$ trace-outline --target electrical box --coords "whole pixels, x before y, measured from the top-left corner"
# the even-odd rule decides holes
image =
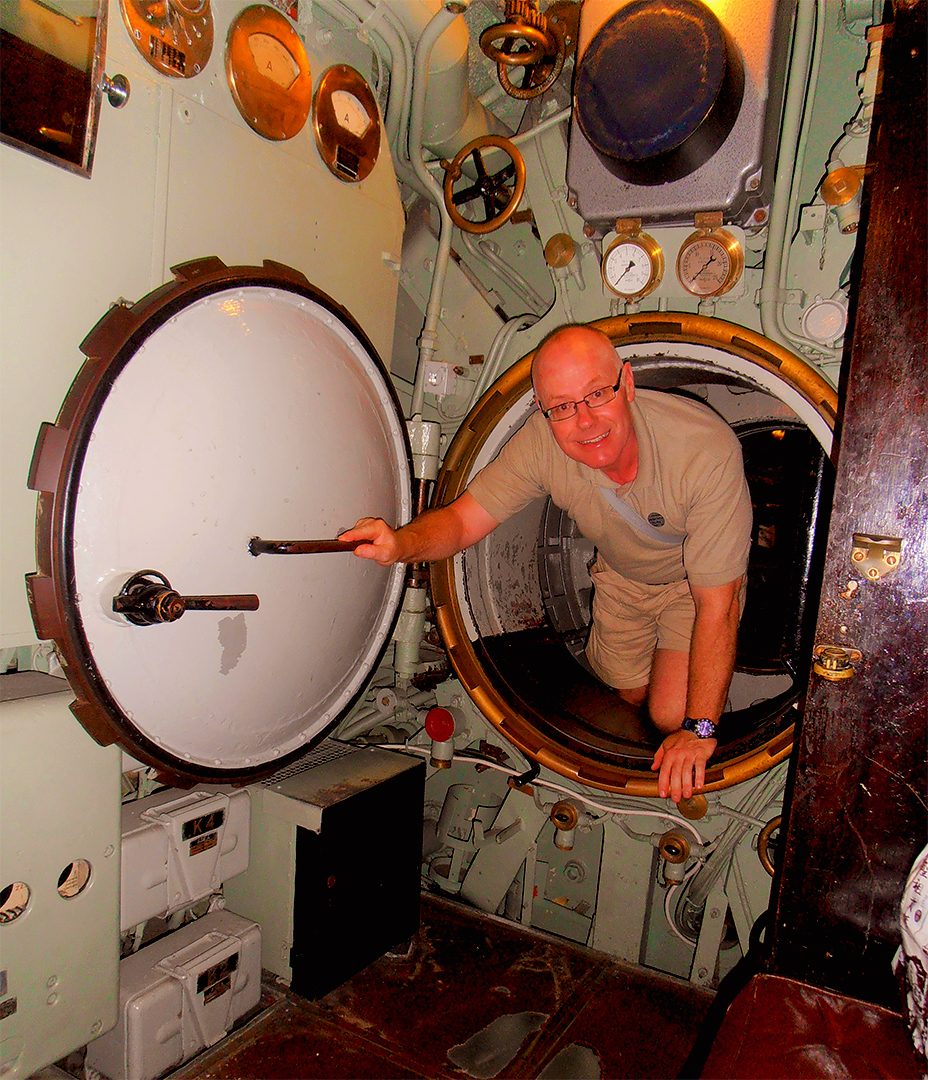
[[[260,931],[257,925],[228,911],[216,911],[160,939],[120,961],[119,1019],[114,1029],[88,1046],[86,1065],[112,1080],[153,1080],[186,1061],[224,1037],[235,1022],[259,1003],[261,982]]]
[[[245,789],[179,791],[172,789],[123,805],[122,813],[121,929],[125,931],[150,918],[171,914],[217,891],[225,880],[244,871],[248,865],[249,797]]]
[[[321,996],[415,933],[418,928],[425,762],[408,755],[370,747],[357,748],[328,739],[295,764],[252,789],[251,857],[248,871],[225,886],[227,903],[262,926],[263,966],[290,983],[293,991],[307,997]]]
[[[772,193],[778,133],[794,5],[765,0],[743,3],[705,5],[691,0],[586,0],[582,7],[578,39],[573,114],[569,136],[567,181],[572,206],[602,234],[612,228],[617,218],[638,218],[647,223],[691,224],[696,212],[721,211],[727,223],[762,225]],[[718,84],[712,82],[713,61],[719,63]]]

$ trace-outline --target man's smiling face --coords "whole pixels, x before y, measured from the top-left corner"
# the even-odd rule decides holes
[[[613,400],[597,407],[591,407],[581,400],[593,391],[613,386],[619,381],[622,364],[608,339],[599,332],[585,327],[568,327],[552,336],[538,349],[533,364],[533,381],[537,400],[543,410],[565,402],[579,402],[576,414],[564,420],[548,422],[556,442],[566,455],[590,467],[604,471],[609,478],[621,483],[631,482],[637,471],[637,445],[629,404],[635,396],[630,366],[625,365],[622,382]]]

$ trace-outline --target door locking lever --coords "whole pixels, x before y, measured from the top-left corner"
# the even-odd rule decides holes
[[[264,554],[286,555],[352,551],[360,545],[369,542],[365,540],[344,541],[336,539],[310,540],[266,540],[259,537],[252,537],[248,546],[249,553],[255,557]]]
[[[198,595],[183,596],[174,590],[166,577],[158,571],[145,569],[131,576],[113,599],[112,610],[124,616],[135,625],[144,626],[177,621],[186,611],[241,610],[253,611],[259,608],[259,598],[256,594]]]

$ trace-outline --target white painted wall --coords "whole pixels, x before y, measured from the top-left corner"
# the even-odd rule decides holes
[[[291,265],[352,312],[388,365],[392,348],[397,279],[384,258],[399,263],[404,218],[385,138],[375,171],[359,185],[342,184],[322,164],[313,141],[311,120],[293,140],[273,144],[254,133],[240,117],[225,83],[224,44],[231,21],[246,4],[236,0],[213,0],[215,31],[213,54],[203,73],[190,80],[168,79],[147,65],[127,35],[117,0],[110,7],[106,71],[125,74],[131,82],[131,98],[120,112],[103,103],[92,180],[81,178],[7,146],[0,146],[0,610],[0,648],[35,642],[22,576],[35,569],[34,538],[35,495],[25,488],[29,464],[39,423],[53,419],[83,359],[78,344],[113,301],[121,297],[134,301],[170,278],[171,265],[214,254],[229,264],[259,263],[266,258]],[[351,32],[308,22],[307,44],[314,86],[330,64],[348,61],[369,77],[369,52]]]

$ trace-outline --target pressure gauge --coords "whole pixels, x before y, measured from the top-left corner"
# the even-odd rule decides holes
[[[738,240],[724,228],[717,227],[710,229],[698,229],[682,243],[677,259],[677,276],[684,289],[694,296],[702,298],[717,297],[729,291],[741,277],[744,265],[743,251]]]
[[[254,5],[243,10],[232,23],[227,40],[226,65],[228,85],[238,110],[251,128],[268,139],[278,141],[292,138],[303,128],[309,113],[312,93],[310,66],[303,43],[289,21],[278,11],[265,5]]]
[[[374,167],[379,153],[381,126],[376,100],[363,76],[349,65],[336,65],[325,72],[317,87],[313,104],[313,126],[318,150],[326,166],[343,182],[357,182],[366,178]]]
[[[601,267],[603,280],[607,288],[624,300],[637,300],[653,292],[661,282],[664,266],[663,252],[659,245],[648,233],[636,232],[629,234],[620,234],[604,253]]]

